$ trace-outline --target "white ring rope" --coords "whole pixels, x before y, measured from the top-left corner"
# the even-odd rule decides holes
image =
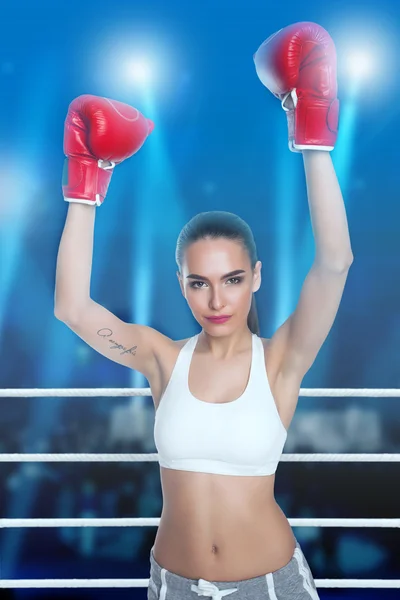
[[[151,392],[150,388],[48,388],[10,388],[10,389],[0,389],[0,397],[87,397],[100,396],[104,397],[129,396],[151,396]],[[299,396],[306,397],[400,397],[400,388],[380,388],[374,389],[362,388],[358,389],[348,388],[339,389],[333,388],[301,388],[299,392]]]
[[[148,587],[149,583],[149,579],[35,579],[31,580],[0,580],[0,589],[3,588],[129,588]],[[317,588],[400,588],[400,580],[362,579],[314,579]]]
[[[70,454],[66,453],[58,454],[33,453],[33,454],[14,453],[12,454],[0,453],[0,462],[64,462],[158,462],[158,453],[134,454],[125,453],[121,454],[113,453],[109,454],[91,453],[76,453]],[[304,454],[295,454],[285,453],[281,455],[280,462],[389,462],[400,462],[400,454],[352,454],[331,454],[327,453],[317,454],[308,453]]]
[[[68,527],[143,527],[159,526],[160,518],[44,518],[22,519],[15,518],[11,519],[0,519],[0,528],[27,528]],[[400,528],[400,519],[396,518],[391,519],[383,518],[346,518],[288,518],[290,525],[296,527],[353,527]]]
[[[0,528],[71,527],[144,527],[159,526],[160,518],[98,518],[50,519],[0,519]],[[61,454],[49,453],[26,454],[16,453],[9,454],[3,453],[0,457],[0,462],[158,462],[158,453],[138,454],[121,454],[65,453]],[[125,588],[148,587],[150,579],[58,579],[8,580],[0,579],[0,589],[9,588]],[[151,388],[44,388],[23,389],[0,389],[0,397],[92,397],[151,396]],[[281,462],[400,462],[400,454],[339,454],[335,453],[313,454],[287,454],[281,456]],[[346,519],[290,518],[289,522],[292,527],[364,527],[400,528],[400,519]],[[300,389],[299,396],[310,397],[400,397],[400,389],[342,389],[324,388],[307,389]],[[317,588],[400,588],[400,580],[366,579],[314,579]]]

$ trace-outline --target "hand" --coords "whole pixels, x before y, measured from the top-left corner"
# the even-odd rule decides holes
[[[70,104],[65,122],[64,137],[64,152],[67,158],[64,165],[63,182],[63,194],[66,201],[100,206],[104,201],[115,165],[130,157],[138,151],[154,128],[153,122],[142,115],[136,108],[120,102],[101,97],[90,95],[83,95],[78,97]]]
[[[259,48],[254,56],[256,71],[262,83],[279,99],[288,119],[289,149],[294,152],[311,149],[330,151],[334,148],[338,133],[339,101],[337,97],[336,64],[336,51],[333,41],[327,32],[319,25],[309,22],[299,22],[282,29],[268,38]]]

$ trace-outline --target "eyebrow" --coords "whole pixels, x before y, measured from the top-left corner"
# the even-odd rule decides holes
[[[229,277],[232,277],[239,274],[245,273],[247,271],[243,270],[239,269],[240,270],[235,270],[220,277],[221,281],[222,280]],[[197,279],[209,281],[210,280],[206,277],[200,275],[194,274],[190,274],[185,278],[190,279]]]

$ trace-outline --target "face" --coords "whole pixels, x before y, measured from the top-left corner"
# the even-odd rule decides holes
[[[214,335],[219,332],[226,334],[227,329],[232,330],[246,325],[252,299],[252,294],[258,290],[261,284],[261,261],[257,262],[253,272],[247,252],[240,243],[221,238],[219,239],[202,239],[192,244],[187,248],[181,274],[177,273],[182,293],[186,299],[194,317],[203,328]],[[232,317],[222,324],[217,324],[210,321],[206,317],[228,315]],[[239,270],[244,272],[235,274],[231,272]]]

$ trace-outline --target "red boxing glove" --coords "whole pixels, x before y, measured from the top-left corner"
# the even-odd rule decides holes
[[[130,157],[139,150],[154,127],[153,122],[142,115],[137,109],[118,101],[91,95],[81,95],[72,101],[69,107],[64,130],[64,153],[66,157],[63,175],[63,193],[65,201],[100,206],[104,201],[115,165]]]
[[[294,152],[310,149],[330,151],[334,148],[338,133],[339,103],[337,96],[336,63],[336,51],[332,37],[320,26],[311,22],[299,22],[284,28],[269,37],[259,48],[253,57],[257,74],[264,85],[281,100],[281,104],[287,115],[289,135],[289,149]],[[290,95],[292,102],[287,100]]]

